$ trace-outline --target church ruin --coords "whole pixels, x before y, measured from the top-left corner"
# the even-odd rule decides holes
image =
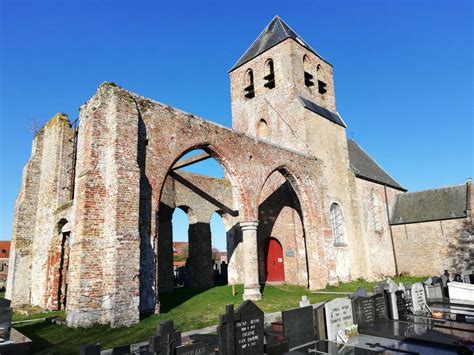
[[[332,67],[279,17],[275,17],[230,71],[232,118],[232,130],[127,91],[111,83],[103,83],[92,98],[81,107],[78,126],[62,114],[55,115],[34,137],[31,156],[24,169],[21,188],[16,202],[7,293],[14,306],[29,304],[49,309],[67,309],[67,325],[74,327],[108,323],[113,327],[137,323],[141,312],[159,312],[159,292],[173,292],[171,215],[176,208],[184,209],[189,219],[189,262],[193,270],[189,280],[192,287],[203,288],[212,286],[210,218],[215,211],[221,215],[226,228],[229,284],[244,283],[244,299],[261,299],[260,285],[266,282],[283,282],[307,287],[312,290],[362,277],[371,280],[402,273],[417,275],[439,274],[445,269],[460,271],[472,261],[472,182],[439,189],[410,193],[381,167],[353,140],[346,138],[346,124],[337,112]],[[184,166],[213,157],[226,172],[222,180],[181,171]],[[204,152],[190,158],[181,158],[197,148]]]

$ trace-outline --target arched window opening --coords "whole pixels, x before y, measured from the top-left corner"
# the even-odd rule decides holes
[[[317,68],[318,89],[318,92],[322,95],[324,95],[327,91],[327,87],[326,89],[327,84],[321,80],[323,72],[321,65],[318,65]]]
[[[268,136],[268,127],[267,123],[264,119],[260,119],[260,120],[257,127],[257,136],[261,138],[267,138]]]
[[[264,77],[265,82],[264,86],[268,88],[268,89],[272,89],[276,86],[275,85],[274,64],[272,59],[270,59],[266,62],[265,67],[265,71],[266,75]]]
[[[173,280],[173,286],[188,286],[189,282],[189,267],[188,263],[189,255],[189,242],[188,238],[189,222],[188,216],[183,207],[175,209],[172,215],[172,258]]]
[[[303,58],[304,77],[304,81],[306,86],[309,87],[314,86],[313,78],[314,80],[314,78],[312,74],[310,74],[310,65],[308,57],[305,55]]]
[[[246,85],[245,90],[244,88],[245,94],[244,96],[248,99],[250,99],[254,97],[255,96],[254,85],[254,81],[253,72],[250,68],[246,73],[245,79]]]
[[[341,209],[339,205],[335,203],[334,202],[331,206],[330,212],[331,226],[333,234],[334,241],[334,245],[344,245],[344,230],[342,214]]]
[[[375,231],[380,231],[381,229],[380,217],[379,208],[379,203],[377,197],[374,192],[374,191],[371,192],[370,205],[370,210],[371,220],[372,226]]]
[[[220,214],[216,212],[214,212],[211,217],[210,222],[212,246],[213,275],[214,285],[224,285],[228,283],[228,271],[227,264],[228,266],[227,253],[227,238],[226,229],[222,218]]]

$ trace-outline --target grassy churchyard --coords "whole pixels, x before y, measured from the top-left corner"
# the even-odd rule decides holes
[[[237,306],[242,303],[243,285],[236,285],[237,294],[232,296],[232,286],[220,286],[205,290],[178,289],[173,293],[160,295],[162,313],[158,315],[150,315],[145,317],[137,324],[130,327],[111,329],[105,326],[97,326],[86,329],[72,329],[40,320],[24,323],[18,323],[13,326],[33,341],[33,348],[35,353],[48,354],[69,354],[78,353],[79,345],[87,343],[97,342],[101,344],[103,350],[116,346],[145,341],[156,332],[157,321],[162,320],[172,319],[177,329],[184,332],[217,324],[219,315],[224,313],[226,304],[233,304]],[[318,303],[338,297],[345,297],[341,294],[334,294],[311,293],[306,288],[287,285],[266,285],[263,289],[263,300],[255,303],[266,312],[273,312],[297,307],[302,295],[307,295],[311,303]],[[376,283],[358,280],[335,287],[329,287],[320,291],[343,292],[353,292],[359,287],[363,287],[370,291]],[[30,316],[14,315],[14,321],[18,320],[35,319],[60,315],[64,316],[64,312],[38,313]],[[394,282],[412,283],[426,280],[426,277],[395,277]]]

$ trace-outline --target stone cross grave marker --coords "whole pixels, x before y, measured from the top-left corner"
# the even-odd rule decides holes
[[[353,325],[353,318],[351,300],[347,298],[340,298],[329,301],[325,305],[326,325],[328,340],[332,341],[336,341],[337,333],[339,329],[344,329],[349,326]]]
[[[374,320],[378,320],[387,319],[388,315],[387,302],[385,293],[377,293],[372,296],[371,297],[373,301],[374,309]]]
[[[310,305],[310,301],[308,299],[306,295],[303,295],[299,303],[300,308],[301,307],[305,307]]]
[[[225,355],[256,354],[263,354],[264,348],[264,312],[252,302],[247,300],[234,311],[233,305],[226,305],[226,315],[221,315],[218,328],[219,348],[220,354]]]
[[[282,310],[283,330],[284,336],[289,342],[290,349],[310,342],[315,341],[314,317],[312,305],[283,311]]]
[[[157,330],[157,335],[150,337],[149,344],[149,348],[152,353],[159,353],[163,355],[174,355],[175,350],[177,346],[181,345],[181,331],[175,331],[173,321],[169,320],[158,323]]]
[[[422,284],[420,283],[416,283],[412,285],[412,298],[413,308],[414,312],[418,312],[427,310],[426,309],[426,300],[424,288]]]
[[[352,305],[353,319],[355,324],[362,325],[366,325],[374,322],[375,319],[374,302],[373,298],[360,296],[352,299]]]

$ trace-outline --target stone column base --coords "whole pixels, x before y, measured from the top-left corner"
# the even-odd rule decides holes
[[[262,296],[260,292],[260,288],[259,285],[250,285],[244,287],[243,300],[248,300],[257,301],[262,299]]]

